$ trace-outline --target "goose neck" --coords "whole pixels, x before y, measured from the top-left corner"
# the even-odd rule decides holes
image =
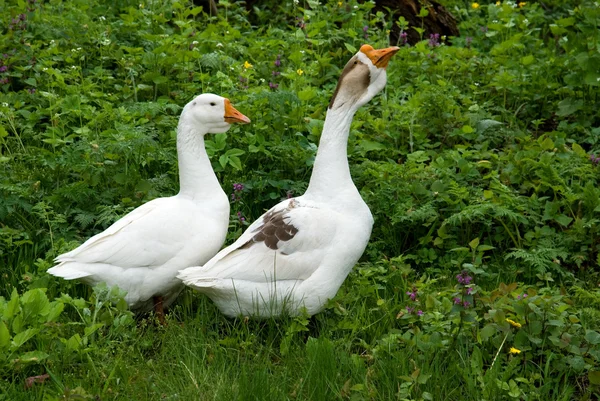
[[[330,109],[327,113],[308,189],[306,193],[313,195],[323,195],[329,197],[348,187],[354,188],[349,169],[347,154],[348,137],[352,120],[356,110],[342,107],[334,110]]]
[[[185,121],[179,123],[177,137],[177,149],[179,169],[180,189],[179,195],[187,196],[198,199],[212,196],[215,192],[222,191],[221,187],[215,174],[205,148],[204,137],[206,133],[203,130],[185,123]]]

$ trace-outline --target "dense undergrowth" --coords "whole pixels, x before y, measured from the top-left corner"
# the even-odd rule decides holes
[[[348,148],[353,176],[376,221],[367,253],[324,312],[314,317],[259,321],[223,318],[207,299],[187,290],[172,310],[167,327],[157,327],[152,320],[137,320],[126,309],[117,289],[87,287],[47,276],[53,257],[72,248],[145,201],[178,192],[175,129],[181,107],[198,93],[211,92],[228,97],[253,123],[210,138],[206,145],[223,187],[233,192],[229,241],[279,199],[305,191],[328,103],[342,66],[363,42],[387,47],[387,30],[394,24],[416,30],[354,1],[271,2],[248,13],[239,3],[220,1],[219,17],[210,17],[190,1],[0,1],[2,24],[0,54],[0,400],[117,399],[252,399],[561,400],[594,399],[600,395],[600,280],[600,7],[593,1],[496,2],[485,3],[444,2],[460,23],[460,38],[428,36],[414,46],[403,45],[389,65],[387,89],[356,114]]]

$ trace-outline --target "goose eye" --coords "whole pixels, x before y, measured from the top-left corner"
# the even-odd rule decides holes
[[[216,103],[215,102],[211,102],[210,105],[212,106],[216,106]]]
[[[355,65],[359,62],[356,61],[355,60],[353,64]]]

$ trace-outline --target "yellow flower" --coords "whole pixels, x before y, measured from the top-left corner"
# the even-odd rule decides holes
[[[522,351],[514,347],[511,347],[509,351],[512,354],[520,354],[521,352]]]
[[[475,2],[471,4],[471,7],[474,9],[478,9],[480,6],[480,4],[476,2]]]
[[[253,67],[253,65],[247,61],[245,61],[243,66],[244,66],[245,69],[249,69]]]
[[[340,8],[343,4],[342,1],[340,1],[337,3]]]
[[[521,9],[523,7],[528,3],[524,2],[519,2],[518,5]]]
[[[512,325],[513,327],[520,328],[523,326],[519,323],[507,318],[506,321]]]
[[[501,2],[499,1],[498,1],[494,4],[497,6],[501,6]]]
[[[305,72],[301,69],[299,69],[296,71],[298,75],[301,75]]]

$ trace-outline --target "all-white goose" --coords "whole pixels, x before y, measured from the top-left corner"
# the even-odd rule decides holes
[[[229,130],[231,123],[250,123],[249,119],[233,107],[228,99],[212,94],[200,94],[183,108],[177,128],[177,148],[179,167],[180,191],[176,196],[155,199],[137,208],[113,224],[103,232],[92,237],[77,248],[56,258],[57,265],[49,269],[48,273],[68,280],[77,279],[91,285],[103,282],[110,286],[116,285],[127,292],[125,299],[131,309],[146,311],[154,307],[160,320],[164,323],[163,308],[174,300],[183,286],[176,276],[179,270],[191,265],[204,264],[219,251],[225,240],[229,219],[229,200],[218,182],[205,149],[204,136],[208,133],[223,133]]]
[[[361,197],[351,178],[347,157],[347,146],[349,131],[355,112],[383,89],[386,83],[386,68],[390,59],[400,48],[394,47],[377,50],[364,44],[345,66],[328,108],[318,150],[308,188],[305,194],[279,203],[250,225],[238,240],[221,251],[203,266],[196,266],[185,269],[178,276],[185,284],[209,296],[224,314],[232,317],[240,315],[262,317],[276,316],[282,313],[296,315],[304,309],[310,315],[320,312],[328,299],[333,297],[365,249],[369,239],[373,223],[371,212]]]

